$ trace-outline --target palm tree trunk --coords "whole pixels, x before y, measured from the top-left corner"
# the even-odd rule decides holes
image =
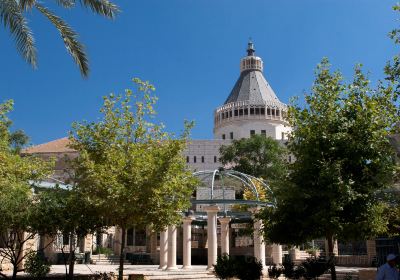
[[[126,235],[126,231],[125,227],[123,227],[121,228],[122,232],[120,254],[119,265],[119,269],[118,280],[123,280],[123,273],[125,257],[124,251]]]

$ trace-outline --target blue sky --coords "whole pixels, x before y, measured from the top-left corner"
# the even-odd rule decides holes
[[[184,118],[197,122],[191,136],[196,139],[212,139],[213,109],[224,102],[239,75],[239,60],[244,56],[248,38],[252,37],[256,47],[256,53],[264,59],[264,74],[281,100],[286,103],[291,96],[302,95],[312,85],[315,66],[325,56],[329,57],[334,67],[341,69],[345,76],[350,78],[354,64],[363,63],[373,82],[383,77],[382,70],[385,64],[396,52],[396,48],[387,36],[388,32],[398,25],[399,16],[390,9],[397,1],[380,0],[169,0],[115,0],[122,11],[115,20],[111,21],[91,14],[88,10],[77,8],[68,11],[56,9],[57,13],[67,20],[80,35],[81,41],[86,45],[90,60],[91,72],[89,79],[82,79],[78,70],[67,53],[55,28],[40,15],[34,12],[28,15],[36,39],[39,52],[39,68],[34,70],[24,62],[16,51],[8,32],[0,27],[0,59],[2,67],[0,78],[0,100],[15,99],[15,111],[11,114],[15,128],[25,129],[34,145],[66,136],[73,121],[96,120],[103,96],[112,92],[119,93],[131,86],[130,78],[135,77],[151,81],[156,87],[159,100],[157,107],[159,120],[165,123],[169,131],[180,132]]]

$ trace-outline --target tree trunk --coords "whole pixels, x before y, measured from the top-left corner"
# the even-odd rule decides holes
[[[69,265],[68,278],[69,280],[73,280],[74,276],[74,272],[75,256],[75,242],[74,235],[72,234],[70,234],[69,255],[69,257],[68,261]]]
[[[328,255],[328,259],[331,265],[330,272],[331,270],[331,280],[335,280],[337,279],[336,274],[335,260],[334,247],[334,239],[332,235],[331,235],[327,237],[328,247],[329,250]]]
[[[123,227],[121,228],[122,232],[120,253],[119,268],[118,280],[123,280],[123,273],[125,257],[124,251],[126,235],[126,231],[125,227]]]
[[[18,264],[14,264],[13,267],[13,271],[12,278],[10,279],[15,280],[16,279],[18,270]]]

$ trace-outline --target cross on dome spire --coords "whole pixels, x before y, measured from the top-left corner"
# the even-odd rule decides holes
[[[251,38],[249,38],[247,52],[248,56],[254,56],[255,50],[254,45]]]

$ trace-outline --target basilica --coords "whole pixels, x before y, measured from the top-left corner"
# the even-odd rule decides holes
[[[264,76],[262,59],[256,55],[254,44],[250,41],[247,47],[246,54],[240,61],[240,75],[224,103],[213,110],[213,140],[190,140],[184,153],[187,164],[189,168],[213,184],[211,193],[207,190],[210,186],[198,188],[191,212],[183,216],[182,225],[169,227],[164,233],[153,233],[146,229],[128,229],[127,234],[127,262],[159,264],[164,269],[188,268],[196,264],[207,264],[211,269],[218,255],[226,253],[238,256],[254,256],[265,264],[280,264],[286,254],[291,256],[293,260],[300,260],[308,257],[310,252],[300,248],[290,248],[277,244],[267,244],[257,230],[262,226],[260,221],[254,223],[254,233],[249,235],[246,229],[252,221],[252,216],[262,204],[255,201],[254,205],[250,205],[246,214],[235,216],[230,215],[235,209],[236,190],[234,184],[223,186],[214,180],[221,167],[219,151],[222,145],[229,145],[233,139],[248,138],[256,134],[268,136],[282,143],[286,141],[290,128],[286,123],[287,105],[282,103]],[[119,228],[110,228],[105,232],[101,232],[76,241],[81,254],[87,255],[92,263],[112,263],[116,261],[115,257],[120,250],[121,234]],[[70,148],[67,137],[24,149],[23,154],[36,155],[46,159],[54,157],[57,159],[54,176],[42,185],[50,187],[55,184],[62,184],[67,181],[69,172],[66,159],[76,157],[76,152]],[[346,262],[350,265],[369,265],[375,256],[375,241],[363,241],[356,257],[344,251],[342,262]],[[53,246],[47,246],[44,254],[56,264],[59,260],[60,248],[69,244],[68,236],[60,236]],[[242,183],[251,185],[254,180],[246,181],[250,178],[244,174],[221,174],[218,178],[225,176],[238,179]],[[318,246],[323,252],[325,244],[323,239]],[[41,237],[37,242],[47,243],[46,237]],[[212,203],[212,199],[217,199],[219,203]]]

